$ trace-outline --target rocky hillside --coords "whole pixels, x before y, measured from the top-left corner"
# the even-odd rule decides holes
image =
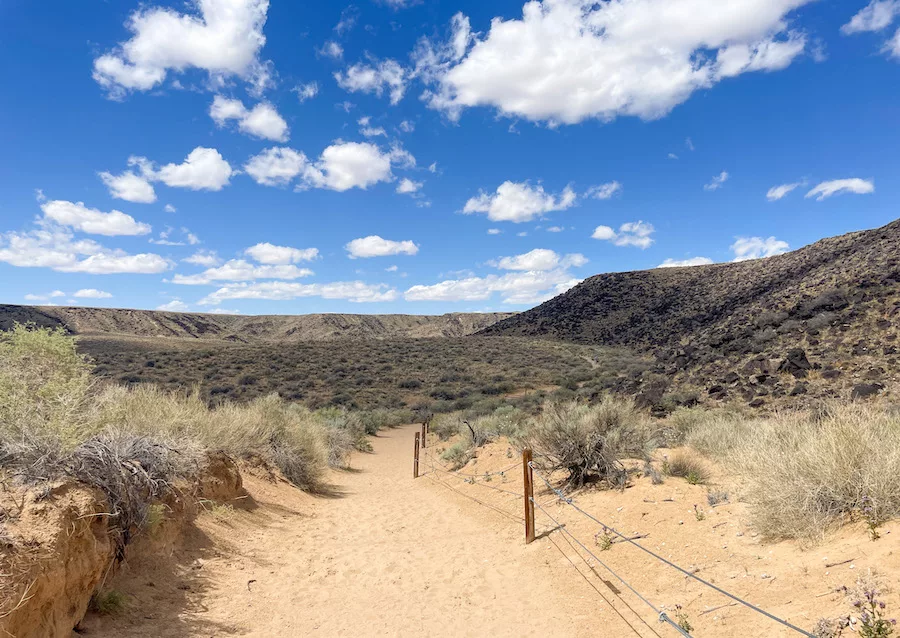
[[[898,325],[900,321],[900,220],[878,229],[829,238],[790,253],[760,260],[695,267],[597,275],[546,303],[486,328],[482,334],[529,336],[584,343],[626,346],[635,350],[654,354],[659,364],[657,372],[697,386],[719,398],[737,395],[758,404],[774,394],[846,395],[877,392],[895,384]]]
[[[0,305],[0,330],[7,330],[15,323],[31,322],[43,326],[60,326],[75,334],[93,337],[160,337],[223,340],[243,343],[325,341],[343,338],[364,339],[459,337],[474,333],[502,319],[510,317],[512,313],[452,313],[438,316],[325,314],[254,316],[223,315],[139,310],[68,307],[44,307]]]

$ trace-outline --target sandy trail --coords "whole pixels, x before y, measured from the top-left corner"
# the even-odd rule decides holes
[[[204,515],[199,521],[202,533],[173,565],[133,565],[131,581],[122,585],[136,603],[132,612],[115,619],[86,623],[85,634],[175,637],[203,635],[289,636],[484,636],[667,635],[661,627],[630,629],[599,597],[548,540],[524,546],[522,525],[512,518],[519,515],[521,501],[511,498],[503,505],[511,517],[477,503],[427,477],[412,481],[411,466],[413,425],[384,432],[373,440],[375,454],[355,455],[353,472],[334,473],[335,498],[314,498],[290,488],[251,477],[245,482],[257,505],[253,511],[238,512],[223,522]]]

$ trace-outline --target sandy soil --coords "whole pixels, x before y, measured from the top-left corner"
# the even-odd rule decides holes
[[[537,512],[538,541],[524,545],[520,497],[498,490],[521,491],[521,471],[518,467],[488,482],[447,474],[423,454],[423,477],[413,482],[411,471],[413,426],[387,431],[374,440],[375,454],[354,457],[354,471],[333,474],[334,492],[328,497],[310,497],[282,483],[251,476],[244,481],[251,495],[235,512],[202,515],[196,532],[178,554],[137,559],[114,585],[130,595],[129,609],[117,618],[87,618],[82,635],[103,637],[252,636],[603,636],[678,636],[672,628],[658,623],[655,613]],[[627,534],[647,534],[640,542],[715,583],[808,630],[822,617],[843,614],[849,609],[834,589],[874,567],[883,574],[900,574],[900,555],[894,552],[899,526],[885,526],[883,539],[871,543],[862,529],[851,527],[822,545],[803,551],[791,542],[764,546],[744,523],[745,511],[740,503],[708,508],[705,489],[674,478],[657,487],[640,478],[625,492],[594,491],[578,495],[577,502]],[[694,627],[693,635],[731,638],[799,636],[725,599],[622,543],[602,552],[594,541],[598,528],[544,491],[537,498],[601,559],[658,607],[673,611],[680,604]],[[481,475],[515,463],[517,454],[505,444],[495,442],[463,471]],[[900,605],[896,592],[886,596],[890,611]],[[706,514],[701,521],[693,514],[695,502]]]

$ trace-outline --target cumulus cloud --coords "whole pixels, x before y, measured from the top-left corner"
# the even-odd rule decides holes
[[[634,246],[643,249],[650,247],[654,243],[654,239],[650,236],[656,231],[653,225],[642,221],[623,223],[617,232],[611,227],[602,225],[597,227],[591,236],[594,239],[612,242],[615,246]]]
[[[228,185],[233,172],[231,167],[216,149],[197,147],[189,154],[181,164],[168,163],[152,173],[156,179],[171,187],[187,188],[193,190],[203,190],[218,191]]]
[[[540,303],[568,290],[581,282],[563,269],[545,271],[512,272],[502,275],[491,274],[484,277],[474,277],[446,280],[433,285],[414,285],[403,294],[406,301],[481,301],[489,299],[495,294],[500,294],[503,303],[523,305]]]
[[[423,39],[415,52],[416,74],[432,87],[423,96],[429,105],[456,119],[464,108],[483,106],[494,107],[503,115],[556,124],[574,124],[593,117],[607,122],[621,115],[652,119],[664,116],[698,90],[710,88],[723,79],[754,71],[777,71],[790,65],[806,48],[806,34],[790,28],[790,13],[813,0],[646,0],[620,0],[616,2],[590,2],[586,0],[535,0],[524,3],[522,19],[494,18],[486,35],[473,37],[467,18],[460,13],[452,19],[449,40],[438,44]]]
[[[66,296],[64,292],[59,290],[55,290],[45,294],[27,294],[23,296],[26,301],[46,301],[53,298],[57,298]]]
[[[288,125],[271,103],[261,102],[248,110],[241,100],[226,98],[220,95],[216,95],[209,111],[210,116],[220,128],[233,119],[237,123],[239,130],[253,137],[281,142],[287,141],[289,137]]]
[[[546,271],[559,268],[578,267],[585,265],[589,261],[581,254],[577,253],[561,256],[551,249],[535,249],[530,252],[515,256],[501,258],[488,263],[502,270],[531,271]]]
[[[247,80],[253,87],[263,87],[268,83],[269,65],[259,59],[259,54],[266,41],[263,31],[269,4],[269,0],[197,0],[191,3],[198,11],[194,13],[181,13],[168,7],[144,6],[133,12],[125,24],[133,37],[93,61],[93,78],[114,98],[121,98],[131,91],[147,91],[163,83],[169,72],[181,73],[192,68],[208,72],[210,84],[219,85],[232,76]]]
[[[416,255],[420,249],[412,240],[396,241],[383,239],[380,236],[375,235],[355,239],[346,244],[345,248],[348,252],[350,259],[378,257],[404,254],[407,255]]]
[[[92,240],[76,240],[73,234],[65,228],[46,225],[41,228],[26,232],[7,232],[0,235],[0,261],[14,266],[48,268],[61,272],[74,272],[92,274],[120,274],[124,273],[149,274],[161,273],[170,268],[170,262],[159,255],[146,253],[131,254],[119,249],[109,249]]]
[[[310,269],[298,267],[290,264],[270,265],[257,265],[241,259],[235,259],[227,262],[221,266],[207,269],[201,273],[193,275],[185,275],[177,274],[172,278],[172,283],[186,285],[204,285],[220,281],[251,281],[261,279],[268,279],[291,280],[314,275]]]
[[[685,259],[683,260],[667,259],[656,268],[689,267],[707,265],[714,263],[713,260],[706,257],[695,257],[693,258]]]
[[[156,201],[156,194],[152,185],[146,178],[131,171],[127,171],[119,175],[114,175],[108,172],[100,172],[99,176],[108,189],[112,197],[118,199],[135,203],[152,203]]]
[[[768,257],[773,256],[787,252],[790,248],[789,244],[785,241],[779,240],[774,237],[765,238],[757,237],[741,237],[736,240],[734,244],[730,247],[735,255],[734,261],[737,262]]]
[[[326,299],[344,299],[351,302],[359,303],[395,301],[398,292],[384,284],[368,284],[360,281],[305,284],[277,281],[246,284],[235,284],[222,287],[200,301],[199,305],[216,305],[226,300],[241,299],[286,300],[309,297],[320,297]]]
[[[270,148],[249,159],[244,169],[258,183],[270,186],[285,186],[297,179],[297,189],[323,188],[342,192],[354,188],[365,189],[377,183],[393,180],[392,166],[408,167],[415,164],[415,159],[406,151],[396,148],[386,151],[371,143],[345,142],[338,140],[324,150],[318,160],[313,163],[302,152],[289,148]]]
[[[128,166],[136,167],[137,173],[129,171],[117,176],[107,173],[100,173],[101,178],[110,190],[111,196],[132,201],[155,201],[156,197],[151,182],[161,182],[171,187],[203,190],[218,191],[228,185],[234,172],[229,164],[215,148],[195,147],[181,164],[170,163],[160,167],[146,157],[132,156],[128,158]],[[175,207],[166,204],[166,212],[175,212]]]
[[[334,41],[328,41],[318,50],[319,54],[336,60],[342,59],[344,50],[342,46],[338,43]]]
[[[165,212],[169,213],[173,213],[177,212],[177,211],[176,207],[170,204],[166,204],[164,208]]]
[[[835,195],[850,193],[855,194],[872,194],[875,190],[874,181],[857,178],[849,178],[822,182],[809,191],[804,197],[811,198],[815,197],[818,202]]]
[[[116,210],[106,213],[96,209],[86,207],[82,202],[72,202],[61,200],[52,200],[41,203],[41,208],[46,219],[84,233],[111,236],[125,236],[144,235],[150,233],[152,229],[150,225],[138,222],[131,216]]]
[[[270,243],[259,243],[245,250],[245,254],[262,264],[281,265],[310,261],[317,259],[319,255],[318,249],[314,248],[301,249],[290,247],[274,245]]]
[[[566,187],[558,196],[546,193],[541,185],[533,187],[527,182],[518,183],[510,181],[506,181],[498,187],[495,193],[480,192],[478,196],[468,199],[463,210],[463,214],[486,213],[488,218],[493,221],[508,221],[516,223],[527,222],[550,212],[568,209],[575,204],[577,197],[575,193],[570,187]]]
[[[802,185],[802,183],[792,183],[784,184],[770,188],[766,195],[768,201],[776,201],[781,199],[794,190]]]
[[[334,76],[339,86],[349,92],[358,92],[375,94],[380,98],[386,90],[389,95],[391,104],[398,104],[405,94],[407,81],[407,71],[395,60],[389,59],[370,63],[357,63],[347,68],[345,72],[335,72]]]
[[[302,103],[317,96],[319,92],[319,87],[317,82],[313,81],[313,82],[306,83],[295,86],[292,90],[297,96],[299,102]]]
[[[589,188],[585,196],[596,199],[605,200],[609,199],[618,193],[621,193],[623,189],[622,184],[617,181],[613,181]]]
[[[105,299],[114,297],[111,293],[93,288],[87,289],[80,289],[73,294],[73,297],[77,298],[98,299]]]
[[[155,309],[159,311],[179,312],[183,312],[189,309],[188,305],[177,298],[167,303],[159,306]]]
[[[215,251],[209,251],[201,250],[190,256],[182,260],[182,261],[207,268],[220,265],[222,262],[221,260]]]
[[[723,171],[718,175],[713,177],[711,181],[703,186],[704,190],[709,191],[713,191],[717,190],[723,186],[725,182],[729,179],[729,174],[727,171]]]
[[[397,194],[408,194],[412,195],[418,193],[422,187],[424,183],[414,181],[408,178],[402,178],[399,183],[396,190]]]
[[[868,5],[855,14],[849,22],[841,27],[841,31],[846,34],[855,34],[863,32],[873,32],[880,31],[890,26],[900,14],[900,0],[872,0]]]

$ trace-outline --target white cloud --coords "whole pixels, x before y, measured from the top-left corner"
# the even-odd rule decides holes
[[[402,120],[398,127],[402,132],[407,133],[412,133],[415,129],[415,124],[408,120]]]
[[[223,287],[198,302],[202,305],[216,305],[226,300],[244,299],[287,300],[309,297],[321,297],[327,299],[343,299],[357,303],[394,301],[397,297],[397,292],[384,284],[367,284],[361,281],[306,284],[279,281],[248,284],[236,284]]]
[[[59,290],[55,290],[51,292],[44,294],[26,294],[23,298],[27,301],[45,301],[52,298],[57,298],[66,296],[64,292]]]
[[[292,89],[292,92],[296,93],[300,103],[302,103],[317,96],[319,92],[319,87],[317,82],[313,81],[308,83],[298,85]]]
[[[318,249],[314,248],[299,249],[291,247],[281,246],[274,245],[270,243],[259,243],[245,250],[245,253],[256,261],[263,264],[282,265],[316,260],[319,255]]]
[[[565,231],[564,230],[564,228],[560,226],[551,226],[546,229],[547,232],[557,233]]]
[[[581,282],[573,277],[565,269],[546,271],[513,272],[502,275],[488,275],[484,277],[469,277],[464,279],[448,280],[432,285],[414,285],[405,292],[404,297],[407,301],[480,301],[488,299],[499,292],[503,303],[514,304],[536,304],[562,293]]]
[[[822,182],[817,185],[804,196],[807,198],[815,197],[817,201],[821,201],[831,196],[848,193],[857,194],[872,194],[875,190],[874,182],[871,180],[866,180],[858,178],[849,178]]]
[[[618,193],[621,193],[623,189],[622,185],[617,181],[613,181],[589,188],[585,195],[587,197],[603,200],[606,200],[611,198]]]
[[[303,153],[289,148],[270,148],[251,158],[244,167],[254,180],[263,185],[286,185],[299,177],[298,188],[324,188],[342,192],[354,188],[365,189],[379,182],[385,182],[393,180],[392,165],[396,164],[402,167],[415,166],[415,159],[407,152],[397,147],[386,152],[373,143],[345,142],[338,140],[323,151],[317,162],[311,163]]]
[[[111,236],[131,236],[148,234],[152,230],[150,225],[138,222],[132,217],[117,210],[106,213],[99,210],[86,207],[82,202],[72,202],[61,200],[52,200],[41,203],[41,208],[46,218],[59,224],[84,233]]]
[[[128,165],[137,167],[143,180],[150,182],[161,182],[171,187],[187,188],[193,190],[203,190],[218,191],[228,185],[233,172],[232,168],[216,149],[201,147],[195,147],[181,164],[170,163],[158,168],[155,163],[145,157],[133,156],[128,159]],[[166,207],[167,212],[175,212],[174,207]]]
[[[387,240],[376,235],[355,239],[346,244],[345,248],[348,252],[351,259],[376,257],[405,254],[406,255],[417,255],[419,248],[412,240],[399,241]]]
[[[159,306],[155,309],[159,311],[180,312],[188,311],[189,307],[187,304],[178,299],[175,299],[167,303]]]
[[[265,43],[263,32],[269,0],[197,0],[194,4],[200,13],[184,14],[168,7],[143,7],[131,14],[125,26],[134,35],[110,52],[94,59],[93,78],[115,98],[121,98],[131,90],[146,91],[160,85],[166,78],[169,71],[180,73],[192,68],[203,70],[209,74],[211,84],[220,84],[229,77],[235,76],[245,79],[255,87],[265,86],[268,81],[269,65],[258,58]]]
[[[710,183],[704,185],[704,190],[709,191],[715,191],[722,187],[729,178],[729,174],[727,171],[723,171],[718,175],[713,177]]]
[[[203,251],[201,250],[193,255],[182,260],[184,262],[209,268],[210,267],[216,266],[222,263],[220,259],[215,251]]]
[[[288,264],[270,265],[255,265],[245,260],[230,260],[222,266],[211,268],[201,273],[193,275],[185,275],[177,274],[172,278],[172,283],[186,285],[204,285],[220,281],[250,281],[260,279],[269,279],[290,280],[314,275],[313,271]]]
[[[285,186],[309,167],[309,162],[303,153],[287,147],[266,149],[257,155],[250,158],[243,168],[257,183],[268,186]]]
[[[340,35],[350,31],[355,27],[359,17],[359,9],[353,5],[351,5],[342,10],[340,20],[334,28],[334,31]]]
[[[334,41],[327,41],[319,51],[319,54],[334,59],[341,59],[344,51],[342,46],[338,43]]]
[[[126,273],[153,274],[163,272],[171,267],[169,261],[156,254],[129,254],[121,250],[106,248],[92,240],[76,240],[71,232],[61,227],[46,226],[29,232],[9,232],[0,234],[0,261],[19,267],[33,267],[48,268],[61,272],[76,272],[92,274],[117,274]]]
[[[768,201],[776,201],[781,199],[794,190],[802,185],[802,183],[796,183],[784,184],[770,188],[766,195]]]
[[[487,230],[487,234],[492,235],[498,235],[502,233],[503,232],[499,229],[495,228],[491,228]]]
[[[273,105],[267,102],[261,102],[248,111],[241,100],[229,99],[220,95],[216,95],[209,111],[210,116],[219,127],[224,126],[229,120],[236,120],[241,131],[253,137],[281,142],[287,141],[289,137],[288,124],[277,111]]]
[[[656,268],[688,267],[707,265],[714,263],[713,260],[706,257],[696,257],[682,260],[667,259]]]
[[[166,204],[164,208],[165,212],[169,213],[173,213],[177,212],[177,211],[176,207],[170,204]]]
[[[238,310],[232,310],[221,308],[214,308],[209,311],[209,314],[232,315],[238,315],[243,314]]]
[[[642,249],[646,249],[654,243],[654,239],[650,236],[656,231],[653,225],[642,221],[632,222],[622,224],[617,232],[611,227],[602,225],[597,227],[592,235],[593,239],[608,241],[612,242],[615,246],[634,246]]]
[[[397,265],[393,265],[388,267],[384,270],[387,272],[397,272],[399,269]]]
[[[152,203],[156,201],[156,195],[153,187],[145,177],[138,175],[131,171],[127,171],[119,175],[114,175],[108,172],[100,172],[99,176],[108,189],[112,197],[135,203]]]
[[[102,299],[113,298],[112,294],[108,292],[91,288],[89,289],[81,289],[74,293],[73,297],[77,298]]]
[[[387,137],[387,133],[383,127],[365,127],[360,129],[361,134],[366,137],[374,137],[383,136]]]
[[[518,183],[507,181],[498,187],[495,193],[491,194],[481,192],[478,196],[468,199],[462,212],[466,214],[485,213],[491,221],[510,221],[516,223],[527,222],[546,213],[568,209],[575,204],[577,198],[575,192],[567,186],[558,197],[546,193],[541,185],[533,187],[527,182]]]
[[[335,79],[340,87],[349,92],[373,93],[381,98],[386,89],[389,93],[391,104],[398,104],[405,94],[407,78],[407,72],[396,60],[375,61],[371,64],[357,63],[347,68],[346,72],[334,72]]]
[[[678,160],[679,158],[680,157],[676,154],[674,153],[668,153],[667,158],[673,160]]]
[[[397,187],[396,192],[400,194],[415,194],[422,188],[423,184],[422,182],[416,182],[408,178],[402,178]]]
[[[589,261],[581,254],[577,253],[561,256],[551,249],[535,249],[527,253],[510,257],[503,257],[488,264],[502,270],[531,271],[546,271],[559,268],[578,267],[585,265]]]
[[[171,239],[175,230],[168,225],[165,230],[160,232],[157,239],[150,238],[149,243],[158,245],[173,246],[198,245],[202,241],[187,228],[182,227],[180,231],[184,237],[183,241],[178,241]]]
[[[759,237],[741,237],[736,240],[734,244],[730,247],[735,255],[734,261],[737,262],[768,257],[773,256],[787,252],[790,248],[788,243],[774,237],[770,237],[766,239]]]
[[[846,34],[855,34],[863,32],[877,32],[889,27],[900,14],[900,0],[872,0],[869,4],[852,17],[851,21],[841,27],[841,31]]]
[[[753,71],[774,71],[785,68],[805,50],[806,34],[791,29],[789,13],[813,0],[630,0],[591,2],[585,0],[526,1],[521,19],[494,18],[486,35],[472,37],[467,18],[460,13],[452,19],[450,40],[437,46],[424,39],[415,52],[416,74],[433,87],[423,96],[431,106],[456,119],[465,107],[492,106],[504,115],[557,124],[574,124],[593,117],[606,122],[620,116],[636,116],[647,120],[662,117],[698,90],[710,88],[725,78]]]

